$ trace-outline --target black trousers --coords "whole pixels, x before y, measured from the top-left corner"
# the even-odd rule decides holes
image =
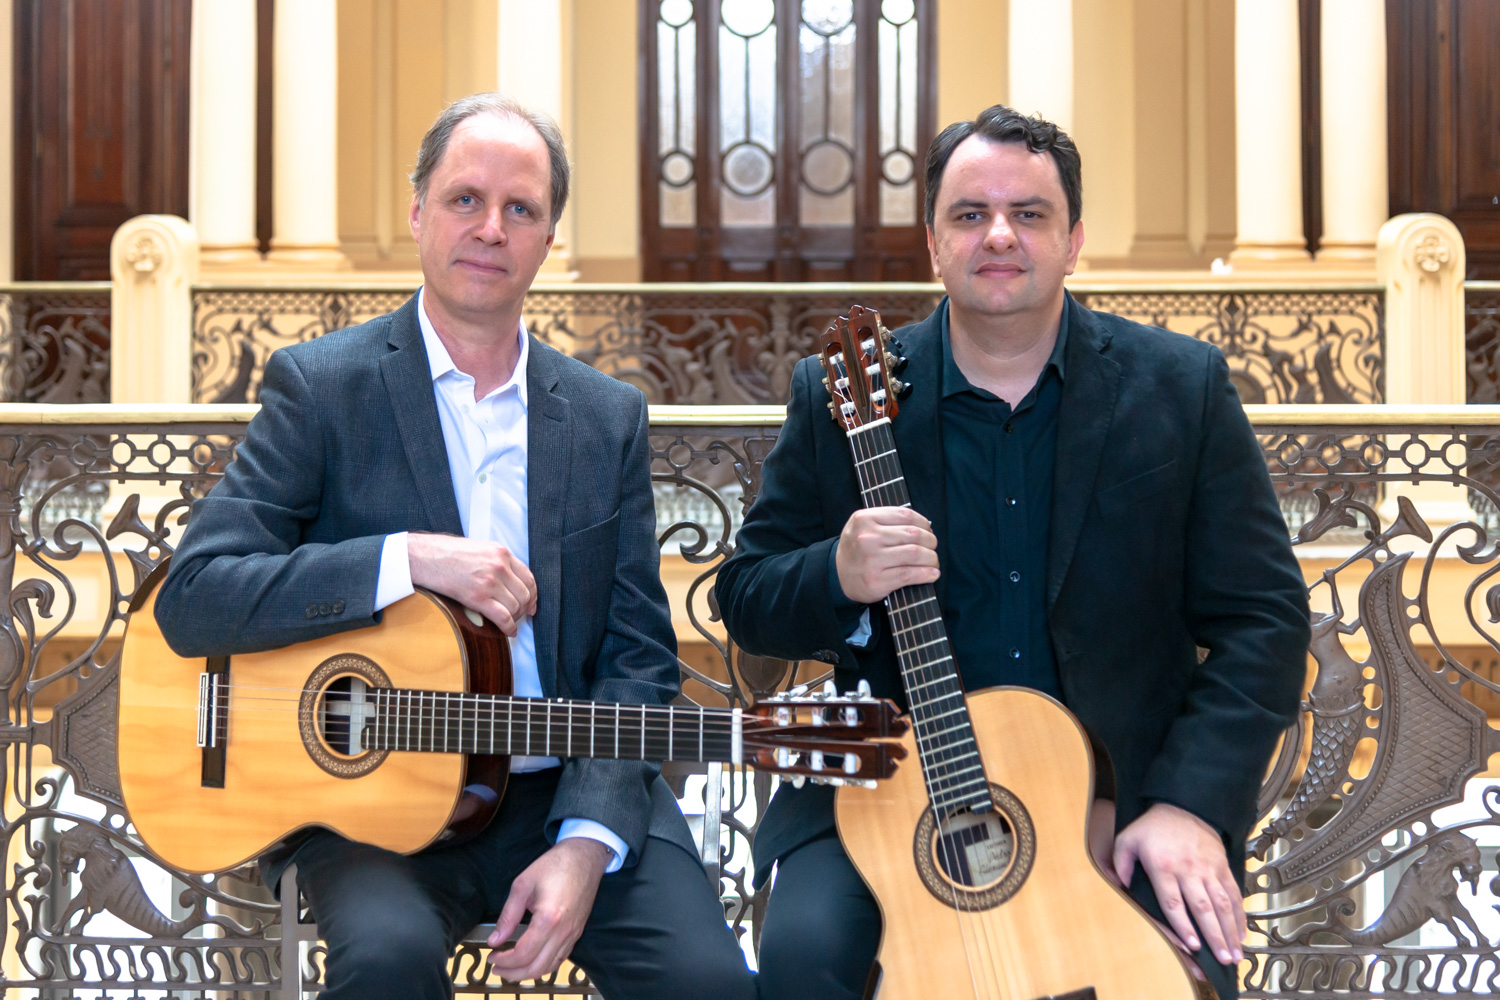
[[[321,831],[310,837],[295,853],[299,881],[328,948],[325,1000],[445,1000],[453,995],[446,964],[455,946],[477,922],[494,919],[505,902],[512,880],[550,847],[542,833],[558,778],[558,769],[513,776],[498,815],[481,836],[467,843],[404,856]],[[725,921],[722,908],[696,859],[675,844],[649,837],[637,865],[604,876],[586,926],[571,955],[609,1000],[661,1000],[711,997],[717,1000],[754,1000],[756,983]]]
[[[761,1000],[859,1000],[863,997],[880,940],[881,922],[879,907],[845,853],[836,835],[827,835],[800,846],[780,860],[761,935],[759,954],[759,984]],[[1239,996],[1235,968],[1220,965],[1201,950],[1198,961],[1222,1000],[1233,1000]],[[1142,903],[1159,918],[1153,899]],[[1131,892],[1140,900],[1139,886],[1133,883]],[[1137,883],[1145,878],[1137,866]]]

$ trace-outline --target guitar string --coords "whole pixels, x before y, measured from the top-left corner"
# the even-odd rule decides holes
[[[934,771],[952,762],[937,760],[936,755],[962,745],[963,738],[935,747],[921,744],[932,744],[940,734],[923,733],[928,724],[922,713],[936,699],[927,697],[910,679],[911,663],[916,656],[911,632],[919,629],[922,642],[944,640],[940,613],[923,621],[910,611],[915,605],[904,600],[906,590],[925,595],[928,588],[902,588],[887,598],[887,610],[893,620],[893,640],[908,662],[901,665],[925,782],[933,811],[936,840],[950,874],[950,896],[975,1000],[981,1000],[980,981],[998,986],[998,976],[986,968],[986,958],[993,950],[992,942],[977,940],[988,937],[987,921],[978,918],[966,895],[959,891],[958,845],[945,836],[941,819],[947,810],[935,784]],[[911,506],[889,422],[862,431],[849,436],[866,506]],[[940,666],[946,660],[951,664],[946,642],[942,641],[936,658],[926,663],[916,660],[916,671]],[[963,701],[963,721],[968,722],[967,703]],[[926,636],[929,625],[936,634],[930,641]],[[971,950],[969,937],[971,932],[976,939]],[[863,482],[872,479],[874,484],[867,489]],[[952,774],[935,776],[939,782]],[[928,603],[924,595],[920,604]]]
[[[979,1000],[981,979],[988,983],[993,977],[985,975],[985,950],[976,938],[972,949],[969,941],[975,922],[966,897],[958,890],[957,846],[946,838],[940,819],[947,812],[934,782],[945,776],[933,773],[948,763],[937,757],[963,741],[934,746],[940,734],[926,732],[929,719],[923,716],[932,702],[912,680],[912,672],[925,679],[921,672],[940,665],[946,657],[939,655],[930,662],[912,664],[916,648],[943,638],[941,627],[930,629],[937,634],[929,641],[927,628],[937,623],[932,618],[922,619],[910,610],[928,603],[926,589],[904,589],[889,596],[885,604],[893,618],[893,639],[907,662],[900,664],[921,757],[924,781],[934,816],[934,832],[950,879],[949,894],[974,996]],[[904,477],[887,424],[883,426],[883,433],[862,433],[851,437],[861,478],[872,477],[875,484],[867,491],[866,504],[872,506],[910,506],[904,487]],[[907,601],[907,597],[921,597],[920,602]],[[980,920],[978,930],[985,930]],[[930,595],[935,602],[935,589]],[[943,678],[934,676],[933,683]]]
[[[618,703],[558,702],[547,699],[408,689],[374,688],[369,693],[375,709],[373,723],[393,732],[401,728],[402,718],[392,718],[391,693],[408,692],[428,701],[406,716],[409,723],[402,733],[435,729],[457,719],[455,735],[460,746],[481,744],[490,731],[509,732],[512,747],[515,731],[526,725],[526,719],[517,717],[525,710],[533,726],[561,728],[563,756],[575,756],[574,745],[603,722],[610,731],[619,730],[621,750],[628,750],[632,744],[641,748],[642,756],[620,753],[620,759],[702,760],[725,756],[721,742],[732,738],[735,726],[726,709],[622,703],[618,713],[605,709],[605,719],[599,720],[599,705]],[[235,711],[274,714],[300,714],[302,698],[285,696],[322,693],[318,690],[262,685],[231,684],[223,686],[232,692],[259,691],[285,694],[240,695],[235,701]],[[742,716],[740,727],[743,738],[752,741],[781,732],[787,728],[751,715]],[[670,752],[678,745],[690,751],[700,735],[716,744],[712,756],[704,745],[703,756]],[[840,739],[841,722],[828,722],[821,725],[823,742]],[[544,739],[541,744],[524,744],[527,750],[555,748],[558,744]],[[182,711],[198,711],[197,707],[182,706]],[[856,747],[845,747],[842,752],[855,753]],[[576,727],[578,731],[569,738],[568,729]],[[830,768],[826,773],[837,776],[840,772]],[[268,707],[245,702],[271,703]],[[445,748],[454,739],[443,739]],[[812,724],[799,723],[798,729]]]
[[[956,738],[942,743],[941,734],[929,733],[923,758],[932,760],[933,768],[923,770],[933,811],[935,832],[951,881],[951,898],[969,969],[971,989],[978,1000],[999,986],[998,970],[990,967],[998,952],[989,934],[989,922],[979,917],[978,908],[958,887],[961,873],[959,839],[948,837],[939,817],[947,818],[950,803],[962,801],[964,779],[950,787],[941,787],[968,770],[962,766],[966,756],[978,757],[970,719],[939,612],[935,614],[936,590],[929,585],[896,591],[888,602],[898,632],[897,645],[903,648],[907,662],[901,666],[915,723],[933,707],[956,698],[961,721]],[[886,505],[909,506],[910,499],[888,424],[883,431],[860,443],[881,451],[866,455],[867,464],[876,467],[879,478],[874,498]],[[937,643],[933,658],[924,662],[916,651],[930,642]],[[916,687],[912,677],[937,687],[937,692]],[[924,607],[933,604],[925,616],[914,612],[914,607]],[[924,718],[922,728],[928,728],[933,717]]]

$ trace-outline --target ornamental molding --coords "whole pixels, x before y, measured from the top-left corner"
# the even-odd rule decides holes
[[[1413,251],[1413,260],[1417,267],[1430,274],[1434,274],[1451,263],[1453,256],[1452,250],[1438,233],[1429,231],[1416,244]]]
[[[165,255],[165,249],[155,233],[145,232],[137,236],[129,245],[125,254],[125,261],[139,274],[149,274],[157,270],[163,262]]]

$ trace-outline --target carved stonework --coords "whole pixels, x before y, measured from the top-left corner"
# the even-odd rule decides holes
[[[148,274],[155,271],[163,263],[165,251],[158,238],[153,233],[143,232],[130,243],[125,252],[125,259],[128,265],[140,274]]]
[[[1435,273],[1449,263],[1452,257],[1451,250],[1443,239],[1437,233],[1427,233],[1418,241],[1413,251],[1413,259],[1421,270],[1430,273]]]

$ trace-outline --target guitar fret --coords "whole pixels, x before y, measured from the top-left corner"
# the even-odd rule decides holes
[[[674,759],[673,748],[673,742],[675,731],[675,709],[671,706],[667,706],[667,735],[668,739],[667,752],[667,759],[670,760]]]
[[[647,724],[646,713],[646,706],[643,702],[641,705],[641,760],[647,760],[646,745]]]
[[[567,709],[566,750],[566,756],[573,757],[572,738],[573,731],[572,708],[572,704],[568,703]]]
[[[616,715],[614,731],[614,758],[617,759],[621,756],[619,750],[621,719],[621,707],[620,703],[616,703]]]
[[[704,759],[704,740],[705,714],[703,706],[699,706],[698,748],[698,758],[700,761]]]

